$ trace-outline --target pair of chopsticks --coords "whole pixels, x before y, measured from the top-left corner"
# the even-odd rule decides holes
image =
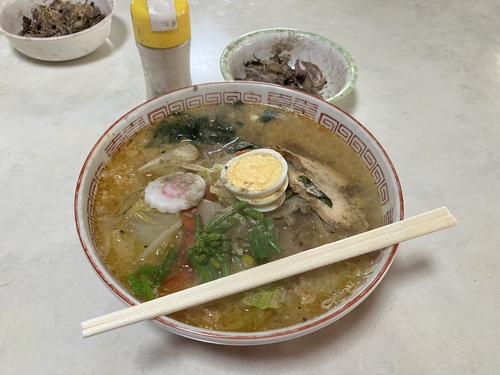
[[[377,250],[414,238],[453,226],[457,223],[456,219],[452,216],[447,208],[444,207],[341,240],[321,246],[262,265],[181,291],[99,317],[82,322],[82,333],[85,338],[138,322],[155,318],[230,295],[327,265]]]

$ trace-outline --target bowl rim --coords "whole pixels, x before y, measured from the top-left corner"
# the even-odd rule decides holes
[[[101,281],[124,304],[131,306],[141,303],[127,291],[105,270],[105,266],[97,253],[88,234],[83,228],[85,224],[84,216],[87,212],[82,209],[84,190],[84,177],[89,178],[89,167],[95,154],[116,127],[125,121],[129,121],[151,102],[162,100],[161,98],[172,94],[177,91],[192,90],[196,91],[205,86],[221,86],[233,84],[271,87],[275,89],[292,92],[296,95],[308,97],[312,100],[319,100],[341,112],[363,130],[374,142],[387,162],[389,168],[392,172],[399,202],[399,216],[394,216],[396,220],[404,220],[404,199],[399,176],[391,159],[381,144],[368,129],[352,116],[340,108],[322,99],[309,94],[282,86],[259,82],[247,81],[224,81],[220,82],[210,82],[177,89],[139,104],[112,123],[97,140],[87,156],[79,173],[74,196],[74,216],[77,232],[81,245],[88,260]],[[171,333],[199,341],[204,342],[235,346],[246,346],[272,344],[297,338],[314,332],[338,320],[355,308],[374,291],[388,271],[394,260],[399,244],[395,244],[384,249],[389,252],[385,261],[373,279],[365,285],[355,297],[341,304],[340,308],[334,313],[328,311],[309,321],[302,323],[278,329],[259,332],[229,332],[205,329],[189,325],[164,316],[158,317],[152,320]]]
[[[223,51],[219,60],[220,71],[225,81],[230,81],[235,80],[229,71],[228,66],[228,60],[231,53],[241,44],[252,37],[264,34],[271,34],[275,33],[282,34],[293,34],[308,38],[314,39],[329,45],[339,53],[345,60],[348,67],[349,79],[339,92],[328,98],[321,98],[328,102],[333,103],[347,96],[354,88],[357,82],[359,73],[357,65],[351,54],[339,44],[321,35],[315,33],[294,28],[267,28],[249,32],[242,35],[228,44]]]
[[[59,41],[84,35],[90,33],[94,30],[101,27],[107,23],[112,17],[115,9],[116,4],[116,0],[103,0],[109,4],[111,8],[109,12],[103,20],[91,27],[80,31],[75,33],[60,36],[46,37],[28,37],[10,33],[10,32],[4,29],[0,26],[0,33],[9,38],[21,41],[46,41],[48,42]],[[8,4],[12,4],[13,2],[8,3],[2,3],[0,6],[0,17]]]

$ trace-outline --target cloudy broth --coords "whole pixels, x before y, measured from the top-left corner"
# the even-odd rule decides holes
[[[127,277],[141,266],[159,265],[172,248],[179,249],[168,275],[154,290],[159,297],[202,282],[186,258],[186,249],[193,240],[188,234],[186,215],[192,219],[197,212],[197,206],[179,214],[161,214],[143,204],[144,190],[150,181],[178,169],[185,171],[187,163],[191,173],[196,173],[208,180],[208,186],[217,186],[217,170],[235,155],[223,147],[236,139],[261,147],[272,148],[279,147],[312,161],[339,176],[343,182],[339,191],[364,219],[359,222],[334,228],[325,224],[315,211],[304,206],[294,211],[279,213],[297,194],[288,191],[286,201],[278,211],[266,212],[265,216],[273,217],[278,243],[283,252],[271,255],[270,261],[353,235],[382,225],[382,212],[379,195],[371,175],[358,155],[337,136],[305,117],[288,111],[253,104],[210,106],[186,111],[190,119],[203,119],[230,129],[220,139],[210,134],[204,140],[196,139],[192,142],[200,151],[200,158],[191,162],[145,173],[138,172],[141,166],[178,145],[181,140],[166,139],[156,123],[142,129],[115,154],[107,164],[99,182],[94,215],[100,254],[113,274],[127,289],[132,290]],[[324,313],[344,300],[368,277],[371,267],[377,256],[375,252],[286,279],[248,291],[169,315],[176,320],[203,328],[226,331],[250,332],[281,328],[303,322]],[[154,252],[147,252],[151,244],[165,227],[174,226],[176,222],[183,222]],[[238,259],[232,270],[252,266],[241,253],[242,249],[233,249],[233,260]],[[207,189],[207,199],[226,207],[231,203]],[[220,186],[213,191],[220,191]]]

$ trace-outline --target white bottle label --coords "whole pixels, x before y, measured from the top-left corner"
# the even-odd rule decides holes
[[[176,11],[175,7],[174,0],[147,0],[147,4],[150,18],[151,31],[163,31],[177,29],[177,20]]]

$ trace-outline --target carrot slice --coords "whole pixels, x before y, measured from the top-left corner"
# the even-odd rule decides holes
[[[169,294],[185,289],[190,286],[191,286],[194,281],[194,276],[193,278],[194,273],[191,267],[182,267],[171,277],[166,279],[158,289],[158,295],[164,295]]]

